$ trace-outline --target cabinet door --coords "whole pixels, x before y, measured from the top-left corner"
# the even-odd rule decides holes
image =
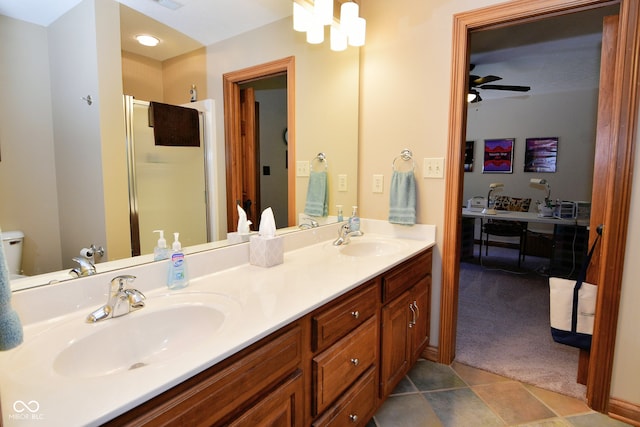
[[[232,427],[286,427],[303,426],[303,409],[304,389],[301,371],[297,371],[290,379],[260,400],[260,401],[228,425]]]
[[[430,318],[430,292],[431,276],[429,275],[419,281],[412,290],[411,296],[414,309],[411,315],[414,316],[413,324],[410,330],[411,336],[411,352],[412,350],[411,365],[416,362],[428,344],[429,340]]]
[[[410,346],[409,324],[412,320],[412,309],[409,305],[413,303],[410,292],[408,291],[386,305],[382,310],[382,330],[381,334],[382,338],[381,355],[381,396],[384,397],[390,394],[405,374],[409,366],[411,357]]]

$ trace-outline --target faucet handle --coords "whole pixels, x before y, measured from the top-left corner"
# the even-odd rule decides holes
[[[136,278],[136,276],[130,275],[122,275],[112,278],[110,287],[113,292],[122,292],[124,289],[126,283],[132,283]]]

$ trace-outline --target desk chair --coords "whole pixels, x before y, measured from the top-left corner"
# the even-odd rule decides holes
[[[524,259],[526,250],[526,243],[528,223],[526,222],[494,219],[489,219],[483,226],[481,231],[486,236],[485,245],[485,255],[488,255],[489,239],[489,235],[508,237],[519,237],[518,268]],[[494,209],[501,210],[525,212],[529,211],[531,200],[530,198],[518,198],[506,196],[498,196],[495,200]],[[479,257],[481,257],[483,237],[481,233]]]

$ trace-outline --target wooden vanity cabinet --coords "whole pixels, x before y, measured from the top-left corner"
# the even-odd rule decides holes
[[[311,389],[312,393],[311,405],[312,425],[316,427],[325,426],[354,426],[365,425],[373,415],[378,404],[377,387],[379,351],[379,333],[380,281],[375,279],[360,287],[355,291],[313,313],[311,317],[312,331]]]
[[[428,250],[383,275],[382,282],[383,305],[381,315],[382,320],[381,335],[381,356],[380,367],[381,371],[380,394],[382,398],[388,396],[421,355],[429,343],[431,271],[432,259],[432,250]]]
[[[113,426],[215,426],[228,425],[254,427],[259,426],[304,426],[304,387],[302,379],[303,328],[296,322],[227,359],[107,423]]]

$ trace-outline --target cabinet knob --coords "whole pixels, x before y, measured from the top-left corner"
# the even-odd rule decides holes
[[[357,358],[353,358],[352,357],[351,362],[354,366],[358,366],[359,364],[359,359]]]
[[[355,310],[357,311],[352,311],[351,314],[355,319],[358,319],[360,315],[359,311]]]
[[[357,423],[358,418],[359,417],[355,414],[350,414],[349,417],[350,420],[355,423],[356,421]]]

